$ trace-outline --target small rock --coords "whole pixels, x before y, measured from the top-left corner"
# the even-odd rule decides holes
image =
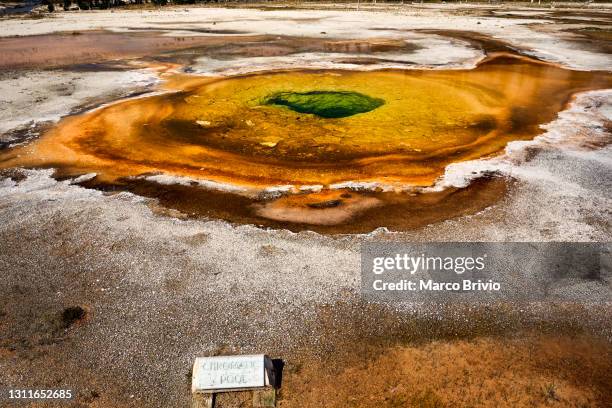
[[[313,203],[308,203],[307,206],[311,208],[316,209],[334,208],[339,206],[342,204],[342,200],[328,200],[326,201],[319,202]]]
[[[211,123],[210,121],[201,120],[197,120],[196,123],[197,124],[202,127],[208,127],[212,124]]]
[[[70,184],[77,184],[89,181],[94,179],[97,175],[97,173],[86,173],[88,174],[81,175],[71,180]]]

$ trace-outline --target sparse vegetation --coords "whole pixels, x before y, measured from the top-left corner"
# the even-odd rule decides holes
[[[431,389],[428,389],[423,392],[413,397],[411,401],[411,406],[415,408],[444,408],[445,406],[438,395]]]
[[[552,400],[556,401],[560,399],[558,398],[557,393],[557,388],[555,384],[553,383],[548,383],[550,384],[546,384],[543,388],[543,392],[544,396],[547,400]]]
[[[368,407],[387,408],[513,407],[530,407],[541,406],[564,407],[571,406],[580,407],[609,406],[609,388],[612,380],[609,361],[610,345],[605,341],[586,336],[547,336],[523,334],[515,339],[488,337],[469,340],[443,340],[420,344],[404,345],[380,349],[376,354],[359,349],[356,355],[343,357],[335,356],[328,361],[313,361],[298,372],[287,372],[282,406],[307,408],[324,406],[328,408]]]

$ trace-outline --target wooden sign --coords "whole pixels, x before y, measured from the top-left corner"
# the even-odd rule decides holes
[[[271,360],[267,356],[263,355],[247,355],[202,357],[196,358],[193,368],[192,387],[192,393],[210,393],[257,389],[266,387],[273,384],[273,368]]]

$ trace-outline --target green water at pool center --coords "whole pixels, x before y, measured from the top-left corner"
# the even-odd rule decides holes
[[[371,111],[385,104],[384,100],[379,98],[375,98],[357,92],[343,91],[312,91],[308,92],[279,92],[271,95],[264,99],[263,104],[268,105],[273,105],[284,106],[294,111],[301,113],[313,114],[325,118],[341,118]]]

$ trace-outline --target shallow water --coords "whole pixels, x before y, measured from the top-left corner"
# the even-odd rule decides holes
[[[354,40],[262,35],[217,35],[230,33],[224,31],[204,30],[196,36],[165,36],[163,31],[171,28],[162,26],[155,30],[132,30],[128,32],[94,31],[78,31],[40,35],[8,37],[0,37],[0,67],[7,69],[30,68],[34,66],[55,67],[70,67],[74,69],[74,64],[100,64],[106,61],[115,64],[134,58],[148,57],[159,62],[179,63],[183,65],[191,65],[195,59],[205,56],[223,61],[234,58],[244,58],[294,55],[300,53],[333,53],[350,55],[377,56],[401,54],[408,55],[419,49],[418,45],[405,41],[379,38]]]
[[[159,173],[214,182],[246,189],[249,202],[237,218],[289,224],[328,226],[354,222],[355,216],[393,205],[401,213],[401,207],[415,206],[414,200],[402,198],[401,194],[328,189],[337,185],[355,182],[391,186],[397,190],[433,185],[450,163],[491,156],[500,153],[510,141],[531,139],[540,133],[540,125],[552,121],[576,92],[611,87],[612,75],[604,73],[571,71],[557,66],[507,54],[497,54],[470,70],[388,70],[367,72],[328,70],[287,71],[218,78],[178,75],[168,78],[167,85],[179,92],[126,101],[64,120],[35,143],[2,156],[2,166],[57,167],[64,174],[98,173],[97,184],[126,184],[127,179],[144,174]],[[279,195],[260,195],[252,192],[284,185],[295,186]],[[467,204],[458,200],[453,210],[440,213],[460,215]],[[202,212],[199,205],[191,205],[189,212]],[[232,219],[232,214],[226,214],[221,218]],[[281,104],[278,95],[285,95]]]

